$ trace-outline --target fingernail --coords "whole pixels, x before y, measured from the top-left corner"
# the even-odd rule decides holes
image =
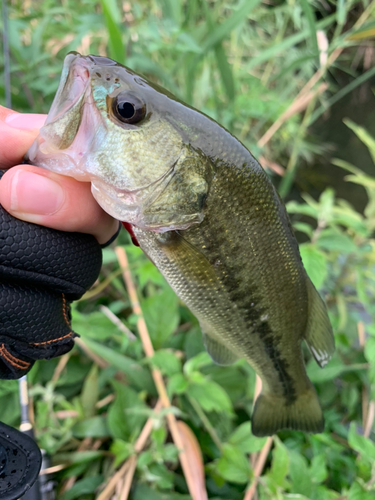
[[[37,129],[41,128],[44,124],[46,120],[46,115],[40,114],[32,114],[14,113],[10,113],[5,119],[5,123],[11,127],[20,129],[25,130],[30,130]]]
[[[63,190],[60,185],[47,177],[23,170],[18,170],[15,174],[11,182],[11,202],[10,207],[12,212],[19,214],[23,214],[23,218],[26,218],[34,223],[33,215],[52,215],[60,209],[64,201],[65,195]]]

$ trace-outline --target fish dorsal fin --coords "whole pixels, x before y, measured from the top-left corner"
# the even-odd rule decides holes
[[[203,340],[206,349],[208,353],[214,362],[219,365],[226,366],[232,364],[238,360],[238,358],[235,354],[222,344],[211,337],[207,333],[203,332]],[[203,331],[203,326],[201,325]]]
[[[313,356],[320,367],[324,367],[329,361],[333,354],[335,347],[334,338],[326,307],[322,299],[309,278],[307,278],[308,305],[308,318],[306,330],[304,338]]]

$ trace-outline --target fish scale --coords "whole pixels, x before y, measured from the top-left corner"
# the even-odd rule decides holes
[[[257,436],[270,435],[284,428],[315,432],[323,431],[324,419],[315,390],[307,376],[302,353],[302,340],[306,341],[319,366],[327,363],[334,350],[333,334],[324,303],[306,273],[285,207],[265,172],[248,150],[231,134],[210,118],[181,102],[168,92],[125,67],[106,58],[71,53],[66,58],[60,84],[45,126],[29,152],[29,160],[45,168],[91,182],[93,195],[108,213],[130,225],[141,248],[163,274],[173,289],[197,317],[201,325],[205,347],[215,362],[227,366],[243,356],[262,378],[262,391],[255,403],[252,418],[252,431]]]

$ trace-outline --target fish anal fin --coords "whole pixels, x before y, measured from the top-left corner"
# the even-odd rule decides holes
[[[324,420],[322,412],[314,387],[312,386],[298,396],[296,400],[292,403],[288,403],[282,396],[278,396],[271,393],[261,393],[257,399],[253,410],[252,421],[252,431],[254,435],[259,437],[266,436],[270,436],[283,429],[290,429],[313,433],[319,433],[324,431]]]
[[[219,365],[225,366],[230,365],[237,361],[238,357],[235,354],[222,344],[205,333],[203,331],[203,341],[206,349],[208,353],[214,362]]]
[[[331,325],[325,304],[309,278],[307,280],[308,302],[308,318],[307,325],[304,337],[307,344],[313,356],[320,367],[324,367],[329,361],[334,353],[335,347],[334,338]]]

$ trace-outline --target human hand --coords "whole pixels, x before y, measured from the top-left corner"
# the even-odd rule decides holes
[[[90,185],[31,165],[19,165],[28,149],[38,134],[40,128],[44,123],[46,116],[35,114],[21,114],[0,106],[0,169],[7,169],[13,167],[5,173],[0,182],[0,204],[13,216],[25,221],[64,231],[88,233],[94,235],[100,244],[107,242],[118,230],[118,222],[101,209],[91,194]]]

